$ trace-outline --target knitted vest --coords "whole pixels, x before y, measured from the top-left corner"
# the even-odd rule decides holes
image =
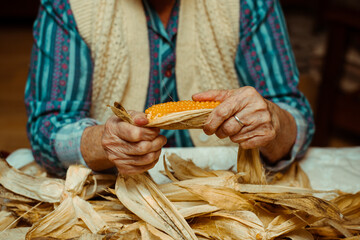
[[[141,0],[70,0],[71,7],[81,36],[90,48],[94,66],[93,73],[91,117],[103,122],[113,113],[105,106],[116,101],[121,102],[126,109],[140,111],[144,110],[148,88],[150,67],[149,45],[146,18],[143,5]],[[176,81],[179,98],[181,100],[191,99],[192,94],[212,89],[231,89],[240,87],[238,81],[234,65],[235,56],[239,40],[239,26],[240,0],[180,0],[179,27],[177,35],[176,56]],[[219,140],[216,136],[208,137],[203,134],[201,129],[189,130],[193,141],[196,146],[218,145],[228,145],[229,141]]]

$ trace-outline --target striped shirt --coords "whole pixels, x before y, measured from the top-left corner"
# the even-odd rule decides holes
[[[90,50],[79,34],[73,14],[68,0],[41,0],[39,12],[33,28],[34,41],[31,58],[31,62],[25,92],[25,101],[28,117],[27,129],[33,152],[36,161],[47,169],[50,173],[62,176],[69,165],[79,163],[85,164],[80,151],[80,143],[82,134],[85,128],[100,123],[90,117],[92,75],[93,67]],[[279,170],[287,166],[296,158],[302,156],[310,144],[314,131],[314,125],[312,112],[308,102],[298,88],[299,75],[294,58],[289,40],[285,22],[279,2],[275,0],[241,0],[240,25],[240,40],[235,61],[235,65],[240,86],[254,86],[263,97],[276,103],[282,108],[291,113],[297,123],[297,134],[296,141],[289,156],[270,169]],[[150,52],[150,71],[149,86],[146,105],[172,100],[178,100],[176,85],[175,67],[176,37],[178,25],[179,4],[178,0],[173,8],[168,25],[164,27],[159,17],[149,4],[144,0],[144,4],[148,29]],[[181,131],[165,131],[161,132],[170,139],[168,146],[186,147],[193,145],[187,130]]]

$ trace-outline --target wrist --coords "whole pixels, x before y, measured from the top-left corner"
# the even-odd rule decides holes
[[[106,153],[102,146],[101,141],[104,130],[104,125],[95,125],[97,126],[92,126],[85,129],[82,136],[81,141],[81,145],[80,147],[82,156],[88,167],[95,171],[99,171],[107,169],[112,167],[115,165],[110,161],[108,159]]]
[[[294,144],[296,139],[297,130],[295,120],[291,114],[287,111],[281,108],[274,103],[267,101],[269,106],[269,110],[271,114],[272,122],[274,129],[275,133],[275,138],[266,145],[260,148],[262,154],[270,165],[274,164],[285,157],[285,156],[289,155]]]

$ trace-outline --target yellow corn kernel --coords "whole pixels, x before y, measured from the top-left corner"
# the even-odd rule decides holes
[[[153,119],[155,118],[164,116],[170,113],[200,109],[212,109],[219,105],[221,103],[218,101],[198,101],[184,100],[186,101],[170,102],[157,104],[152,106],[145,110],[145,112],[148,116],[149,119]]]

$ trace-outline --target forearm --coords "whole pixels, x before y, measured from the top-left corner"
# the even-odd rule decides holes
[[[80,150],[81,148],[81,153],[88,167],[95,171],[99,171],[107,169],[114,167],[113,163],[109,161],[103,148],[101,142],[104,130],[104,125],[95,125],[97,126],[92,126],[85,129],[81,138],[81,143]]]
[[[293,116],[287,111],[281,108],[273,102],[267,101],[269,109],[272,114],[272,120],[276,131],[275,138],[268,144],[260,148],[261,153],[266,157],[267,163],[274,164],[290,153],[291,150],[295,142],[297,134],[297,128],[295,120]]]

